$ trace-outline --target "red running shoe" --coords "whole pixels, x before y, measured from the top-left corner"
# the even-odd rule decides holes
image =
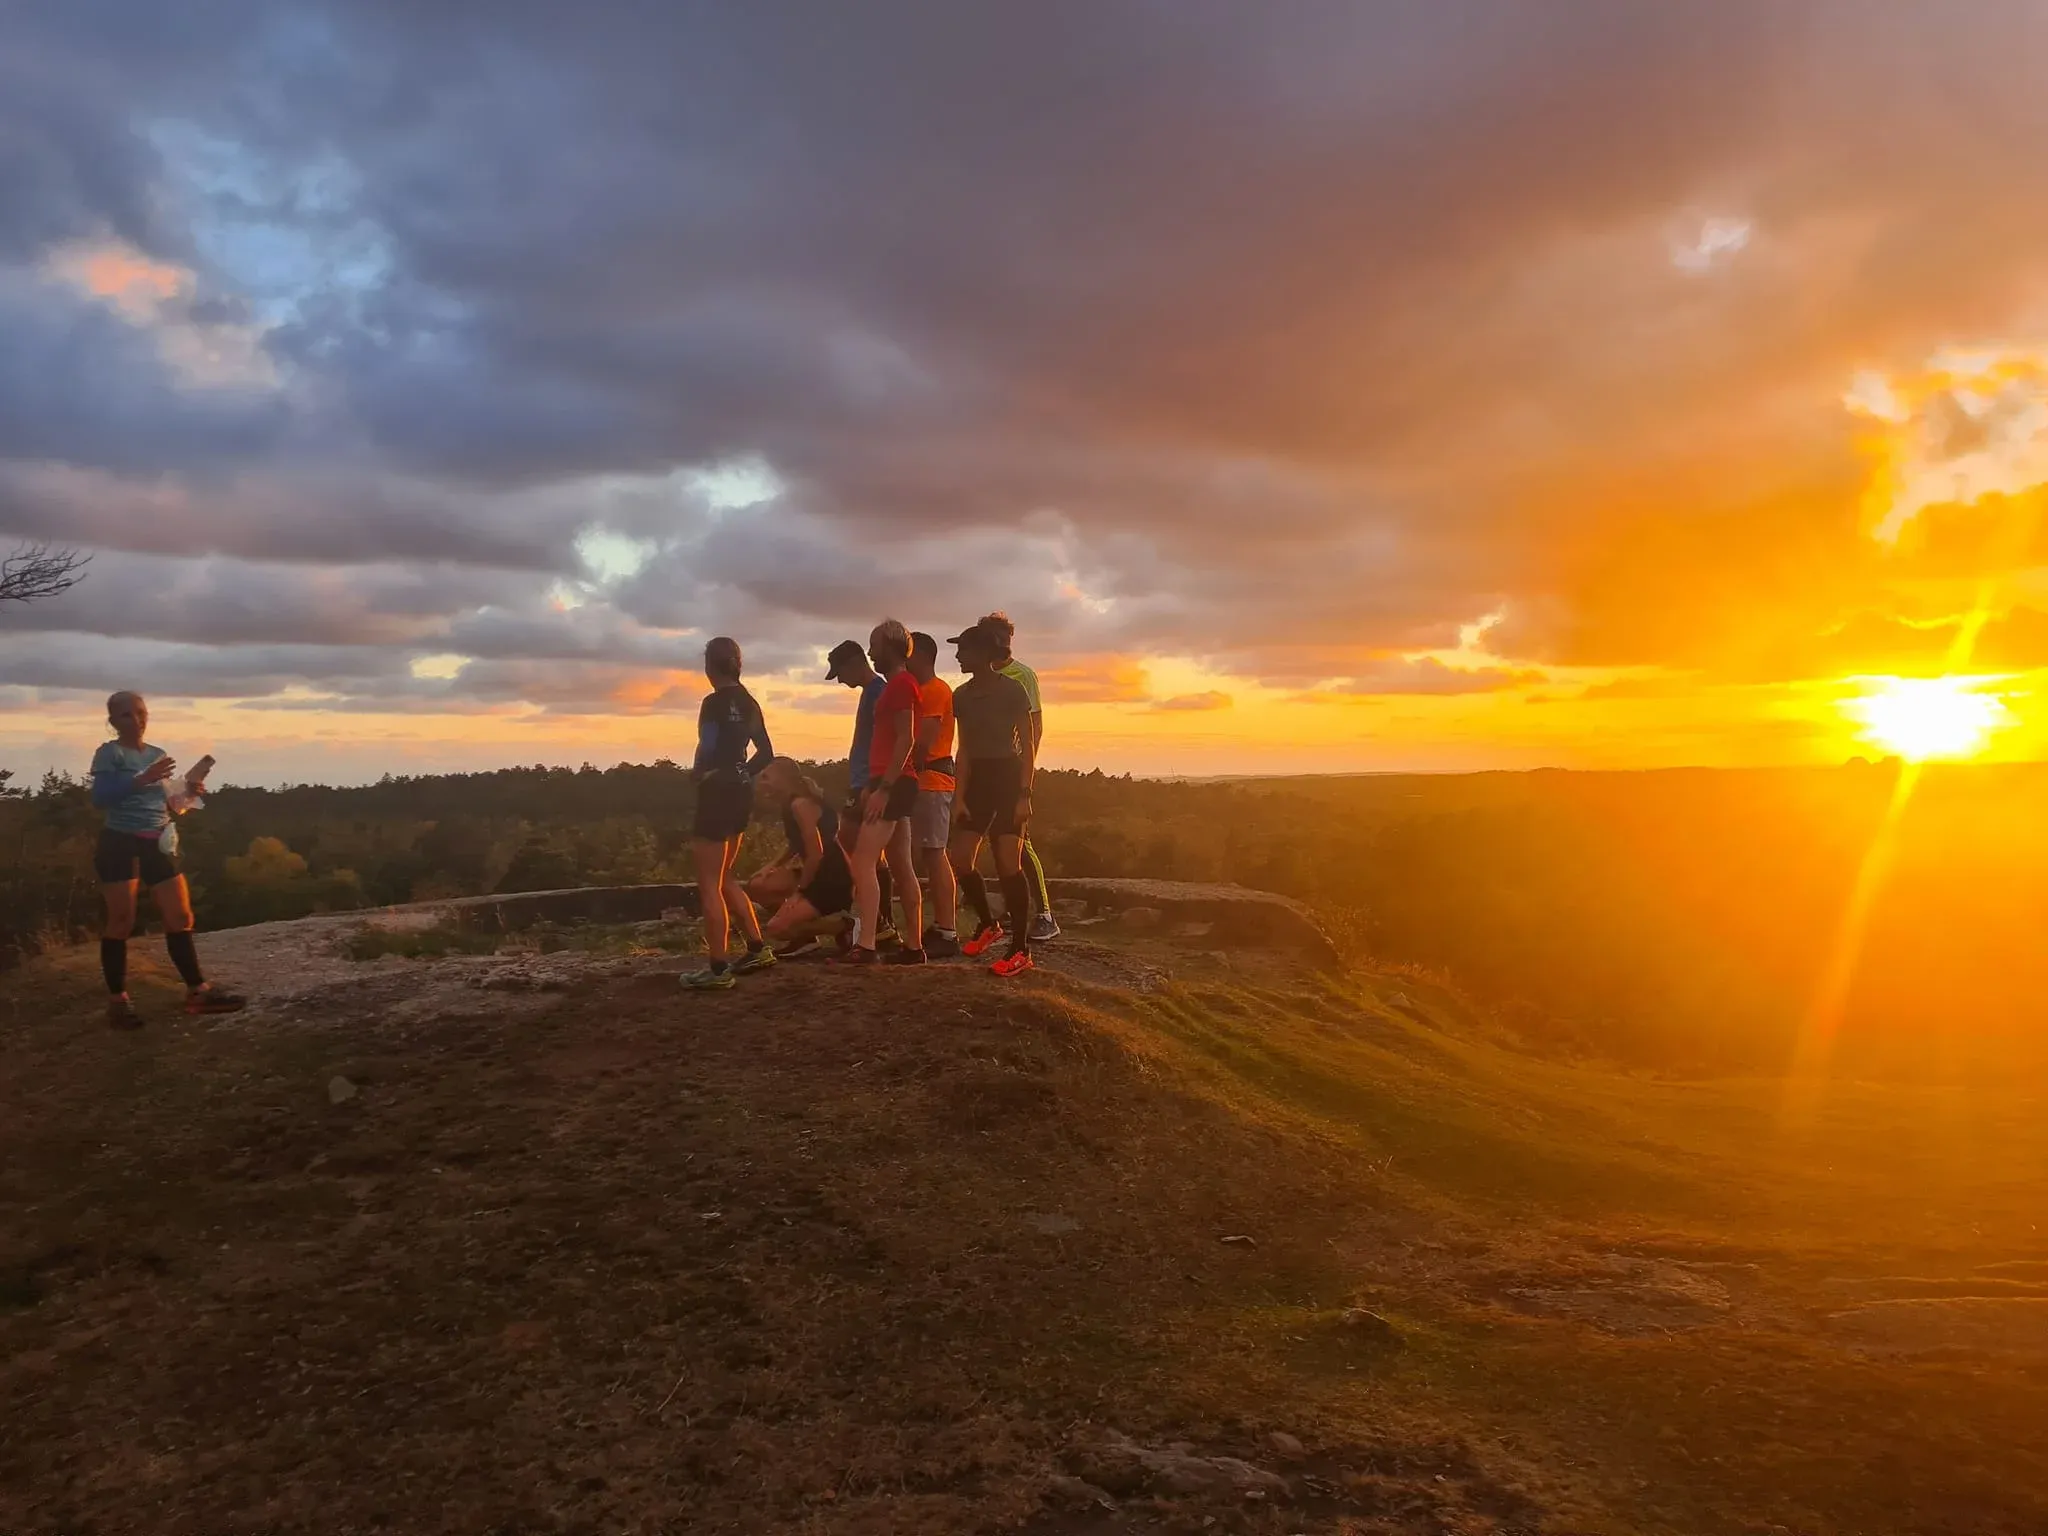
[[[990,968],[993,974],[1004,977],[1018,976],[1034,968],[1033,957],[1028,949],[1021,949],[1012,952],[996,960]]]
[[[1001,923],[991,923],[975,931],[974,935],[961,943],[960,952],[969,957],[978,957],[1004,938],[1005,933]]]
[[[188,993],[183,1010],[187,1015],[204,1015],[223,1014],[241,1011],[247,1006],[246,999],[228,990],[210,984],[199,991]]]

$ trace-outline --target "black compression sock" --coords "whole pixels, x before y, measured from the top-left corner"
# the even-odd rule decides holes
[[[958,875],[959,894],[964,897],[984,928],[992,926],[994,922],[984,878],[978,870],[972,869]]]
[[[103,938],[100,942],[100,951],[103,973],[110,995],[119,996],[125,992],[127,940]]]
[[[204,984],[204,978],[199,965],[192,933],[185,932],[167,932],[164,937],[167,950],[176,968],[188,987],[196,990]]]
[[[893,887],[890,870],[885,858],[877,861],[877,872],[879,895],[878,916],[878,930],[893,927],[892,907]]]
[[[709,968],[713,975],[723,975],[729,968],[729,960],[711,960]]]
[[[756,955],[762,952],[765,946],[765,940],[746,940],[746,947],[749,955]]]
[[[1030,906],[1029,881],[1020,869],[1018,873],[1001,875],[1000,880],[1005,903],[1006,917],[1012,932],[1020,942],[1028,933],[1031,913]]]

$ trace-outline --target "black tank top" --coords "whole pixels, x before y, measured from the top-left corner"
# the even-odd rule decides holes
[[[812,799],[807,795],[796,795],[783,810],[783,824],[791,856],[800,860],[805,857],[806,851],[801,826],[793,811],[798,799]],[[838,828],[838,814],[835,808],[821,798],[812,802],[819,805],[821,813],[818,825],[819,834],[829,850],[836,840]]]

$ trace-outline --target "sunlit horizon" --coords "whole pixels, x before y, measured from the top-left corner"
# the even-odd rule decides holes
[[[1050,763],[1166,775],[1806,764],[1894,753],[1916,761],[2048,758],[2048,311],[2027,233],[1993,221],[2031,165],[1957,150],[1909,111],[1874,155],[1868,115],[1833,101],[1838,82],[1921,67],[1947,36],[1858,38],[1765,142],[1689,114],[1692,47],[1640,61],[1672,90],[1522,122],[1514,164],[1446,155],[1465,125],[1454,67],[1414,121],[1380,110],[1382,51],[1313,19],[1215,19],[1158,80],[1157,135],[1133,132],[1121,92],[1074,104],[1076,132],[1131,153],[1081,158],[992,129],[946,70],[907,85],[923,134],[816,97],[805,37],[765,36],[743,71],[817,165],[750,136],[624,109],[637,58],[532,56],[572,88],[547,112],[498,81],[476,103],[495,135],[423,120],[410,140],[357,113],[362,84],[408,68],[400,37],[340,19],[310,69],[334,120],[296,137],[273,54],[230,37],[195,75],[141,73],[94,110],[147,154],[42,187],[0,265],[0,324],[25,362],[0,459],[0,537],[89,552],[87,580],[58,598],[0,605],[0,766],[78,771],[101,736],[100,701],[117,687],[150,695],[167,740],[203,744],[250,783],[688,755],[705,640],[735,636],[779,742],[817,759],[845,751],[851,700],[822,681],[824,651],[889,615],[941,635],[1001,607],[1044,680]],[[946,196],[913,200],[883,251],[876,210],[928,174]],[[1570,100],[1604,100],[1596,49],[1569,64]],[[1227,122],[1233,178],[1199,175]],[[1040,66],[1059,78],[1068,44],[1046,37]],[[1980,175],[1998,196],[1935,197]],[[1308,60],[1353,62],[1340,90]],[[52,69],[82,44],[51,34]]]

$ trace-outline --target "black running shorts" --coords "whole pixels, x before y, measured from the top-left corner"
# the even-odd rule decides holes
[[[745,779],[721,776],[707,779],[698,785],[697,800],[692,829],[694,837],[702,841],[722,842],[741,835],[747,830],[752,815],[754,796],[752,782]]]
[[[965,825],[977,835],[992,837],[1019,836],[1023,830],[1016,818],[1017,803],[1022,791],[1022,759],[1010,758],[974,759],[969,769],[965,802]]]
[[[152,887],[169,882],[181,874],[178,858],[164,852],[154,834],[136,834],[103,828],[95,848],[93,866],[101,884],[119,884],[139,879],[143,885]]]
[[[891,783],[883,816],[886,820],[897,821],[910,817],[914,809],[919,791],[915,775],[906,775],[898,778]]]
[[[800,889],[799,894],[820,916],[829,916],[850,910],[854,903],[854,890],[850,868],[844,852],[836,840],[827,838],[824,845],[824,856],[815,877]]]

